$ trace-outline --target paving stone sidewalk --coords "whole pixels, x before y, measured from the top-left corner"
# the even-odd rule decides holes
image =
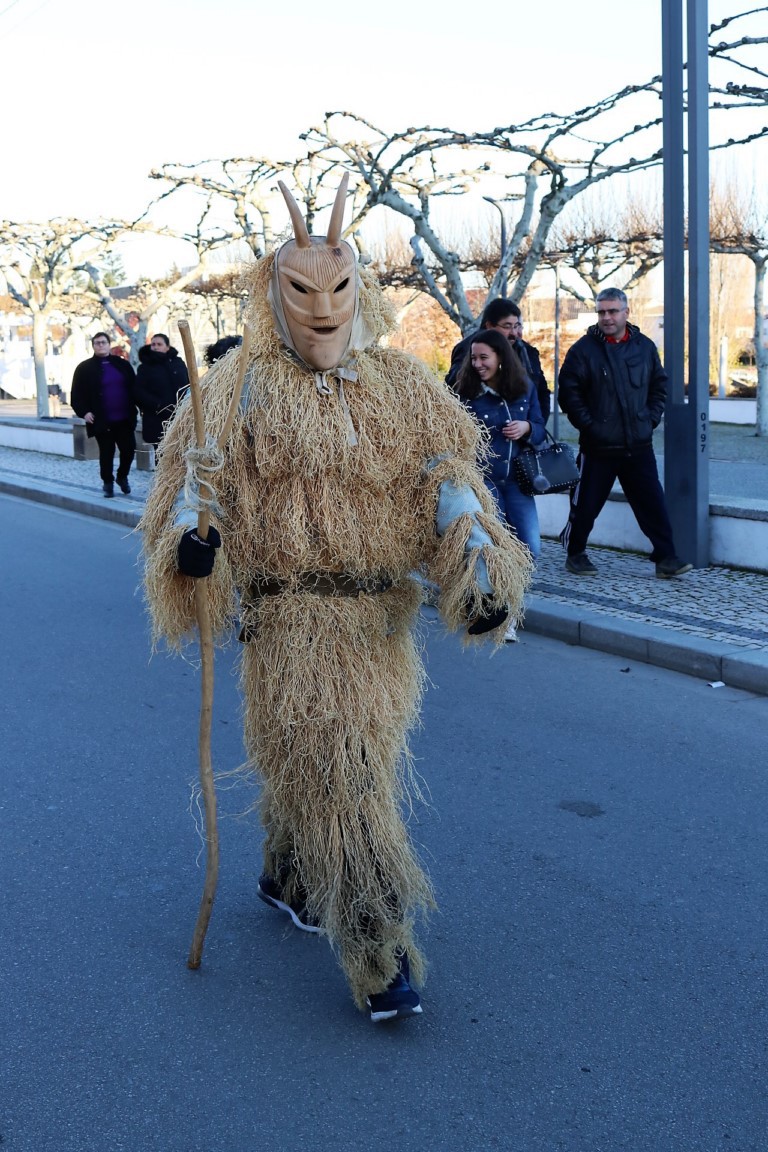
[[[580,577],[565,572],[563,551],[556,541],[545,541],[526,612],[526,628],[578,643],[768,694],[768,575],[711,566],[672,580],[657,579],[654,566],[645,557],[604,548],[590,548],[590,555],[599,569],[598,576]],[[84,461],[0,446],[0,490],[135,525],[153,481],[153,473],[131,470],[131,496],[102,497],[97,461]]]
[[[662,580],[655,576],[655,567],[645,557],[603,548],[590,548],[589,553],[598,570],[598,576],[578,577],[565,571],[563,549],[555,542],[545,540],[534,583],[535,594],[546,601],[576,603],[607,616],[661,626],[670,631],[708,638],[746,648],[768,649],[768,575],[716,567],[696,570],[678,579]]]
[[[55,483],[102,500],[98,460],[76,460],[70,457],[51,454],[30,450],[12,448],[0,445],[0,472],[27,478],[30,482]],[[130,499],[143,504],[149,492],[154,476],[152,472],[139,471],[133,466],[129,479],[132,490]]]

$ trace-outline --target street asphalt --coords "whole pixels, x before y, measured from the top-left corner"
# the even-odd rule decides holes
[[[768,897],[765,746],[768,699],[729,687],[713,691],[704,680],[531,634],[500,651],[466,650],[425,613],[421,628],[429,684],[412,747],[424,797],[408,810],[410,832],[434,884],[439,909],[417,929],[430,963],[422,1016],[399,1024],[374,1025],[355,1009],[327,939],[299,932],[255,897],[262,841],[255,784],[221,777],[244,760],[236,643],[216,654],[212,745],[218,785],[221,862],[218,891],[200,970],[188,971],[186,959],[204,878],[190,785],[197,777],[200,682],[195,646],[184,658],[151,651],[137,563],[141,540],[125,526],[6,496],[0,499],[5,638],[0,675],[2,945],[0,949],[0,1148],[11,1152],[766,1152]]]

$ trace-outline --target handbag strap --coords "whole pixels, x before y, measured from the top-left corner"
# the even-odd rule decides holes
[[[552,448],[558,448],[558,443],[551,434],[548,429],[545,428],[545,441],[537,447],[535,447],[529,444],[525,450],[532,452],[538,456],[539,452]]]

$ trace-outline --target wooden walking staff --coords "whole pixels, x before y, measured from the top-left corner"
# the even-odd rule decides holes
[[[206,873],[202,897],[187,963],[191,970],[200,966],[204,942],[216,892],[219,864],[219,848],[216,809],[216,796],[212,765],[211,740],[213,697],[214,649],[206,579],[197,578],[194,583],[195,603],[201,654],[201,701],[199,725],[199,773],[204,802],[206,853]],[[186,319],[181,319],[178,323],[188,369],[197,449],[203,451],[207,443],[196,358],[189,325]],[[251,329],[245,324],[238,365],[238,374],[225,423],[216,442],[216,448],[220,453],[226,445],[240,400],[249,353]],[[198,512],[197,534],[203,541],[208,537],[210,514],[207,504],[214,497],[211,488],[200,479],[200,494],[205,504]]]

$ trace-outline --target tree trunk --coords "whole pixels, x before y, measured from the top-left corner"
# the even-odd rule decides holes
[[[47,318],[45,314],[35,308],[32,312],[33,323],[32,346],[36,386],[37,418],[47,418],[49,414],[49,401],[45,362],[47,339]]]
[[[768,265],[768,256],[764,255],[760,258],[754,258],[755,270],[755,291],[754,295],[755,317],[754,342],[757,371],[756,436],[768,436],[768,320],[765,315],[766,310],[765,293],[766,269]]]
[[[139,355],[139,351],[145,344],[148,325],[147,319],[141,318],[139,323],[136,329],[127,328],[130,344],[129,361],[136,372],[140,364]]]

